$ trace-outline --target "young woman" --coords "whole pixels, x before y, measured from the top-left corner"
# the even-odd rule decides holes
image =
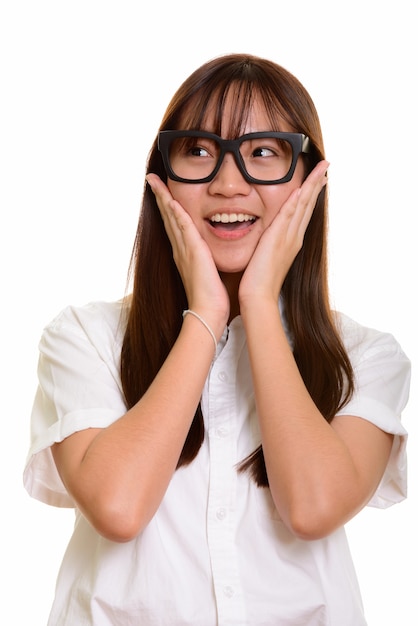
[[[123,301],[66,308],[44,331],[40,345],[39,386],[33,409],[33,439],[24,479],[30,494],[51,505],[76,507],[76,524],[58,578],[49,626],[114,625],[360,626],[366,623],[343,525],[367,504],[385,507],[405,497],[405,430],[399,421],[409,390],[409,361],[392,336],[362,326],[330,309],[327,285],[327,167],[319,121],[310,96],[294,76],[273,62],[248,55],[226,55],[204,64],[183,83],[169,105],[149,157],[144,197],[132,258],[133,290]]]

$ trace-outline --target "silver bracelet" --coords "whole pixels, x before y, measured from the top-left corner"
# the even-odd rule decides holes
[[[183,311],[183,319],[187,314],[191,314],[201,322],[210,334],[213,340],[215,348],[215,354],[216,356],[217,345],[217,341],[214,333],[210,327],[207,323],[199,314],[192,310],[188,309]]]

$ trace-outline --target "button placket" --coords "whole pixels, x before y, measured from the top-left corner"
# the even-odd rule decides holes
[[[219,507],[216,513],[216,516],[218,520],[223,521],[225,520],[227,516],[227,512],[226,508],[222,507]]]
[[[234,432],[236,418],[234,362],[233,355],[228,357],[228,353],[233,347],[228,343],[213,365],[210,376],[208,413],[210,468],[207,526],[208,543],[212,567],[214,587],[217,601],[219,623],[245,624],[245,614],[243,596],[241,589],[235,538],[235,505],[237,474],[235,466],[236,456],[236,443]]]

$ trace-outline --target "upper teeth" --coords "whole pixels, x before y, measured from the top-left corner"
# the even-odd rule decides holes
[[[228,213],[216,213],[209,219],[213,222],[231,223],[236,222],[243,222],[248,221],[255,220],[255,217],[251,215],[241,213],[235,214],[237,213],[226,214]]]

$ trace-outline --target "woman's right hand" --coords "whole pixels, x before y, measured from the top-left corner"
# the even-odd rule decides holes
[[[188,302],[189,308],[201,315],[207,322],[213,330],[218,340],[228,319],[230,306],[229,299],[226,289],[221,280],[210,249],[199,233],[190,216],[179,203],[172,196],[168,188],[156,174],[148,174],[146,179],[154,194],[164,223],[165,228],[173,249],[173,257],[183,282]]]
[[[76,432],[53,446],[52,450],[57,468],[62,480],[77,506],[99,533],[112,541],[121,542],[130,541],[145,528],[159,507],[175,470],[199,403],[214,353],[212,339],[199,321],[189,314],[185,319],[182,330],[152,383],[137,403],[118,419],[104,429],[90,428]],[[204,319],[219,340],[225,327],[229,313],[229,300],[227,292],[220,278],[210,250],[201,237],[189,215],[173,198],[165,184],[154,174],[146,178],[155,194],[168,236],[172,245],[174,258],[184,284],[189,307]],[[78,367],[76,357],[73,365]]]

